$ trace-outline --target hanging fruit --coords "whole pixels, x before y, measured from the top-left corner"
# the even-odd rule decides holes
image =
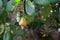
[[[25,18],[23,17],[22,17],[19,23],[19,26],[21,26],[22,30],[24,26],[27,26],[27,22]]]
[[[33,3],[29,0],[26,0],[25,4],[25,8],[26,12],[29,16],[31,16],[35,15],[35,7]]]
[[[23,17],[22,17],[19,23],[20,26],[27,26],[27,23],[25,18]]]
[[[50,4],[49,0],[34,0],[34,2],[40,5],[41,5],[45,6]]]

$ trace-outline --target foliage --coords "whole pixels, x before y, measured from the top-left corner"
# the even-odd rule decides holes
[[[59,4],[60,2],[59,2],[60,0],[24,0],[24,4],[23,5],[24,5],[24,9],[23,9],[24,10],[24,13],[20,13],[19,11],[18,12],[16,12],[15,18],[11,18],[13,16],[13,13],[16,7],[18,6],[19,3],[20,3],[20,1],[22,1],[22,0],[0,0],[0,34],[1,35],[0,38],[1,38],[1,40],[13,40],[13,37],[15,35],[21,36],[22,37],[25,36],[26,33],[26,31],[28,29],[28,31],[29,31],[30,29],[33,29],[34,31],[37,31],[34,29],[41,28],[41,25],[43,30],[42,30],[42,33],[43,35],[46,34],[47,37],[50,27],[52,27],[52,26],[57,27],[60,26],[60,19],[59,18],[60,18],[60,14],[59,13],[60,13],[60,4]],[[41,34],[41,32],[40,32],[41,30],[38,29],[39,30],[38,33],[40,33]],[[51,38],[49,37],[49,39],[46,40],[49,40]],[[11,14],[9,18],[9,14]],[[42,39],[42,40],[45,40],[45,39]],[[27,32],[28,34],[29,32]],[[13,23],[12,20],[13,20]],[[40,38],[37,38],[40,39]],[[28,27],[28,28],[27,27]],[[34,37],[33,37],[34,38]]]

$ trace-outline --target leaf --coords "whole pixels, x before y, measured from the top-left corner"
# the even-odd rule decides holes
[[[58,0],[52,0],[54,1],[50,0],[49,0],[51,4],[52,3],[60,1]]]
[[[4,33],[3,38],[3,40],[10,40],[10,33],[8,32],[9,33]]]
[[[14,33],[19,36],[24,36],[25,34],[24,30],[19,30]]]
[[[56,26],[58,25],[58,22],[54,19],[51,20],[51,25]]]
[[[0,0],[0,8],[2,8],[3,4],[2,0]]]
[[[40,14],[44,16],[44,19],[48,18],[49,17],[47,16],[51,14],[50,9],[51,11],[51,7],[47,6],[43,8],[41,8],[40,13]]]
[[[0,36],[4,31],[4,25],[2,23],[0,26]]]
[[[31,1],[27,0],[26,0],[25,7],[26,13],[30,16],[36,15],[35,14],[35,7],[33,3]]]
[[[21,29],[20,28],[19,26],[11,25],[10,27],[12,28],[10,28],[12,32],[10,32],[14,35],[23,36],[25,35],[25,31]]]
[[[9,12],[13,9],[11,8],[13,7],[11,3],[12,3],[10,0],[8,3],[7,1],[6,11]]]
[[[34,0],[34,2],[40,5],[41,5],[45,6],[50,4],[49,0]]]
[[[21,1],[19,0],[11,0],[7,2],[6,11],[9,12],[14,10],[12,9],[14,9],[16,5],[19,5],[17,4]]]
[[[15,6],[19,4],[20,0],[13,0],[12,5]]]
[[[28,26],[31,22],[35,21],[34,20],[34,16],[25,15],[24,17],[26,18]]]

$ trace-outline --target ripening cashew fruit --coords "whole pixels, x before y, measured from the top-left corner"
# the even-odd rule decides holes
[[[19,26],[27,26],[27,22],[25,18],[23,17],[22,17],[19,23]]]

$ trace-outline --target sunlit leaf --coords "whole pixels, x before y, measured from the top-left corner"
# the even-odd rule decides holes
[[[14,5],[14,6],[19,4],[20,0],[13,0],[12,5]]]

